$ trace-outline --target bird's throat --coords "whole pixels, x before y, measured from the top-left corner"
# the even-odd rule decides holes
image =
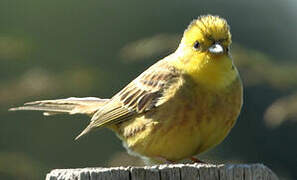
[[[176,65],[178,68],[183,70],[185,74],[189,75],[197,84],[203,85],[203,87],[216,90],[217,89],[221,89],[226,87],[232,83],[238,75],[237,68],[233,65],[232,60],[228,55],[222,55],[216,56],[203,53],[186,58],[181,58],[188,60],[183,62],[179,61]]]
[[[201,66],[194,72],[192,72],[192,76],[195,81],[202,84],[206,87],[208,87],[212,89],[221,89],[226,87],[232,83],[236,78],[239,75],[235,66],[233,66],[232,60],[229,56],[225,55],[220,55],[222,56],[212,57],[206,57],[205,63],[201,64]]]

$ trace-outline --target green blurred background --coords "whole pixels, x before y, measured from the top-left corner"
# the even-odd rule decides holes
[[[69,116],[64,115],[45,117],[39,112],[7,112],[8,108],[20,105],[25,102],[33,100],[91,96],[110,97],[157,60],[174,51],[184,30],[191,20],[202,14],[216,14],[226,18],[230,24],[233,37],[233,45],[231,50],[235,63],[239,68],[245,86],[244,105],[239,121],[224,142],[211,151],[200,156],[205,161],[217,163],[264,163],[284,179],[297,179],[297,49],[297,0],[252,0],[248,1],[226,0],[201,1],[197,0],[128,1],[112,0],[52,0],[48,1],[30,0],[0,0],[0,175],[0,179],[43,179],[46,173],[55,168],[63,168],[130,165],[141,165],[141,161],[127,155],[119,139],[110,131],[103,128],[75,142],[74,137],[88,124],[89,118],[81,115]]]

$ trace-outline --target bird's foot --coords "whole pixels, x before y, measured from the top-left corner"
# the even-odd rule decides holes
[[[202,161],[197,158],[193,157],[191,157],[190,160],[195,163],[199,163],[206,164],[206,162]]]
[[[175,161],[164,158],[164,157],[159,156],[155,158],[156,160],[162,162],[163,163],[170,164],[174,164],[175,162]]]

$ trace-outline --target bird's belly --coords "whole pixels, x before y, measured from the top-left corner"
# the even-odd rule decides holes
[[[205,117],[205,119],[197,119],[198,117],[194,113],[196,112],[188,112],[188,114],[192,115],[192,118],[182,120],[181,117],[176,118],[171,120],[176,122],[173,124],[158,124],[154,126],[149,127],[145,130],[134,137],[128,138],[126,142],[128,146],[131,150],[148,157],[157,158],[163,158],[167,160],[176,161],[187,158],[205,151],[221,142],[226,136],[232,127],[235,121],[235,119],[221,123],[222,119],[216,119],[209,117]],[[185,116],[186,115],[181,112],[179,116]],[[133,141],[135,137],[138,141]]]
[[[184,109],[179,111],[175,116],[168,116],[165,122],[160,122],[156,123],[150,122],[145,126],[139,125],[143,128],[136,128],[134,135],[128,136],[123,139],[128,149],[141,155],[152,158],[162,158],[167,160],[176,161],[187,158],[205,151],[221,142],[226,136],[234,124],[237,117],[237,113],[231,112],[225,114],[230,114],[228,119],[226,115],[219,117],[220,116],[201,115],[195,110]],[[148,119],[144,117],[139,117],[139,119],[135,119],[134,123],[141,124]],[[234,114],[232,117],[231,113]]]
[[[242,102],[241,103],[241,90],[237,92],[232,92],[218,96],[206,96],[212,98],[206,99],[202,99],[202,97],[198,97],[200,101],[187,101],[182,103],[177,99],[179,103],[175,102],[171,102],[160,107],[152,113],[140,116],[129,122],[122,125],[122,130],[120,136],[128,150],[132,151],[134,153],[151,158],[159,158],[174,161],[185,159],[205,151],[221,142],[227,135],[235,123],[235,122],[240,111]]]

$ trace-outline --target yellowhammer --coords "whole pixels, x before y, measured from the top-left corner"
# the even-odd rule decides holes
[[[10,109],[11,110],[35,110],[44,111],[44,115],[53,115],[58,113],[81,114],[92,116],[91,122],[76,139],[96,128],[105,127],[112,129],[121,139],[128,152],[135,154],[154,163],[173,162],[192,157],[209,149],[220,143],[227,135],[235,123],[242,107],[242,86],[239,74],[232,61],[229,51],[231,43],[231,36],[227,22],[218,16],[206,15],[192,21],[185,31],[179,46],[175,52],[154,64],[126,86],[126,87],[109,99],[89,98],[73,98],[38,101],[27,103],[24,106]]]

